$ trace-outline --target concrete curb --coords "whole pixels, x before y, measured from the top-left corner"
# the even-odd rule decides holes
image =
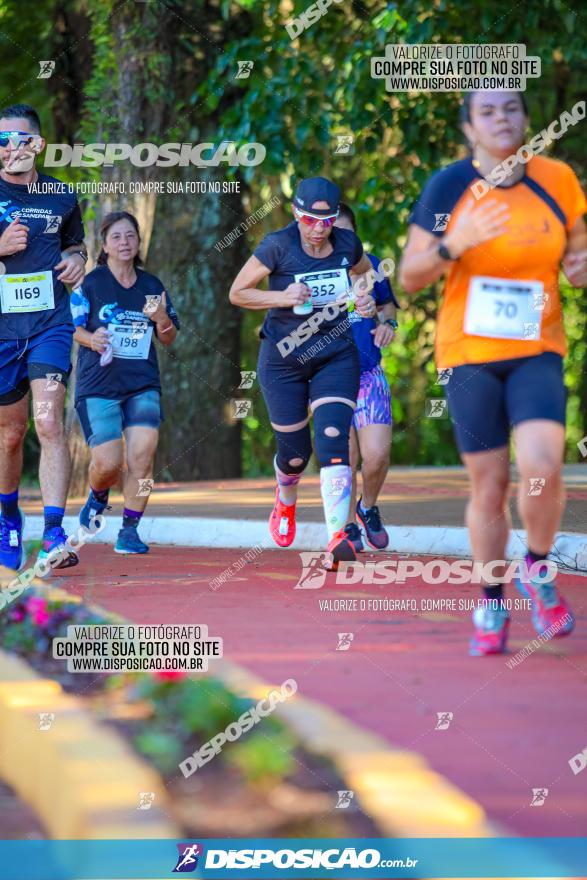
[[[174,546],[237,549],[249,549],[257,546],[264,549],[277,549],[270,538],[266,520],[211,519],[196,517],[145,517],[141,524],[140,535],[147,543]],[[468,535],[466,528],[417,526],[394,526],[386,528],[391,539],[387,552],[419,555],[471,557]],[[587,533],[558,533],[554,550],[565,563],[564,567],[569,570],[587,573]],[[316,550],[327,546],[327,536],[323,523],[299,523],[295,541],[290,550]],[[520,558],[526,546],[524,530],[514,530],[511,534],[507,552],[509,558]],[[119,518],[113,521],[107,517],[105,528],[92,540],[97,543],[115,543],[119,528]],[[38,538],[42,537],[43,521],[41,516],[28,516],[25,529],[25,538]],[[80,525],[76,517],[65,517],[64,526],[68,534],[75,534]]]
[[[162,807],[167,797],[164,785],[154,770],[141,760],[115,731],[98,723],[82,706],[76,697],[65,694],[58,682],[42,678],[23,660],[0,650],[0,775],[34,811],[53,840],[178,838],[179,830],[167,817]],[[155,800],[150,810],[137,811],[139,792],[155,792]],[[54,713],[50,729],[40,730],[39,713]]]

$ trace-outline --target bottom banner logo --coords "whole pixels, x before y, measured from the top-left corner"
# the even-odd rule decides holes
[[[177,873],[184,873],[193,872],[196,868],[198,864],[198,860],[203,854],[203,847],[199,844],[180,843],[182,844],[176,844],[179,853],[176,865],[172,872]]]

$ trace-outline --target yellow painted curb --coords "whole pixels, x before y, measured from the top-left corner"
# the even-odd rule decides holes
[[[0,775],[33,810],[52,839],[127,839],[178,838],[179,831],[165,814],[166,791],[158,775],[110,728],[97,724],[76,698],[65,693],[57,682],[40,678],[23,660],[0,650]],[[139,792],[153,792],[156,796],[150,809],[138,810]],[[51,713],[55,716],[46,730],[40,730],[40,713]]]
[[[423,757],[414,752],[391,748],[385,739],[362,728],[342,716],[334,710],[316,701],[299,696],[300,692],[280,705],[277,713],[299,737],[309,751],[328,757],[332,760],[341,776],[385,837],[491,837],[497,835],[497,829],[488,820],[481,806],[442,776],[431,769]],[[279,689],[279,685],[267,684],[241,667],[224,660],[211,663],[211,672],[237,693],[255,700],[262,699],[273,686]]]
[[[432,770],[424,758],[415,752],[392,748],[384,738],[365,730],[319,702],[300,696],[298,692],[294,697],[281,704],[277,711],[309,751],[328,757],[378,827],[383,837],[483,837],[508,836],[507,832],[490,822],[481,806],[444,777]],[[279,685],[272,685],[255,676],[246,669],[222,658],[211,662],[208,675],[217,678],[235,693],[254,700],[262,699],[272,687],[279,689]],[[108,617],[116,622],[127,623],[128,619],[93,604],[90,608],[99,615]],[[55,596],[71,598],[64,590],[52,590]]]

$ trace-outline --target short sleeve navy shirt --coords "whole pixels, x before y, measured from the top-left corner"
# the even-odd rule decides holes
[[[292,222],[286,227],[274,233],[269,234],[258,246],[253,255],[271,271],[269,282],[269,290],[285,290],[290,284],[295,283],[295,275],[305,273],[318,272],[342,268],[346,273],[348,287],[352,287],[348,271],[359,262],[363,254],[362,243],[353,231],[336,227],[332,228],[329,240],[334,250],[329,256],[320,258],[313,257],[305,252],[302,246],[297,222]],[[293,308],[271,308],[267,314],[261,330],[261,337],[276,343],[293,332],[301,324],[307,320],[308,316],[294,314]],[[347,318],[347,310],[343,310],[334,318],[323,322],[310,342],[327,333]],[[340,337],[351,341],[350,325],[345,332]]]
[[[375,345],[372,331],[376,329],[379,322],[373,318],[362,318],[355,309],[349,314],[354,340],[359,356],[361,373],[372,370],[380,364],[381,358],[381,349]],[[388,279],[382,278],[374,283],[372,294],[378,307],[382,306],[389,302],[393,302],[398,308],[399,306]],[[367,255],[376,273],[380,268],[380,260],[372,254]]]
[[[80,209],[75,195],[67,184],[47,175],[39,174],[36,183],[24,185],[9,183],[0,178],[0,235],[18,217],[21,223],[28,228],[27,246],[24,251],[0,257],[4,267],[1,274],[18,275],[53,270],[54,308],[35,312],[0,314],[0,339],[26,339],[55,325],[72,325],[68,292],[54,268],[62,259],[61,252],[70,246],[83,243],[84,231]]]
[[[141,331],[153,323],[142,313],[147,301],[147,296],[163,294],[164,286],[157,277],[137,268],[137,280],[133,287],[127,289],[120,284],[106,265],[101,265],[87,275],[81,287],[75,291],[75,300],[87,303],[87,315],[76,317],[75,323],[91,332],[111,324],[124,325]],[[89,397],[99,397],[111,399],[122,399],[149,389],[161,390],[154,329],[148,354],[145,359],[132,359],[116,357],[106,366],[100,366],[100,354],[80,344],[77,365],[76,401]],[[179,321],[171,299],[166,293],[167,312],[174,325],[179,329]]]

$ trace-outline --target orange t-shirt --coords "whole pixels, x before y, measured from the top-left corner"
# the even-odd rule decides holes
[[[576,222],[587,210],[587,202],[573,170],[563,162],[536,156],[527,163],[524,177],[512,187],[494,187],[481,198],[507,204],[510,211],[505,234],[467,251],[453,263],[447,276],[437,325],[436,346],[436,361],[439,368],[531,356],[550,351],[565,355],[567,350],[562,318],[558,280],[561,260],[566,248],[567,235]],[[539,283],[531,289],[542,289],[545,295],[540,301],[541,325],[536,324],[535,338],[497,338],[492,335],[474,335],[465,331],[467,307],[472,281],[475,277]],[[449,231],[466,204],[474,199],[474,184],[482,180],[469,158],[448,166],[430,179],[412,213],[410,221],[440,237]]]

